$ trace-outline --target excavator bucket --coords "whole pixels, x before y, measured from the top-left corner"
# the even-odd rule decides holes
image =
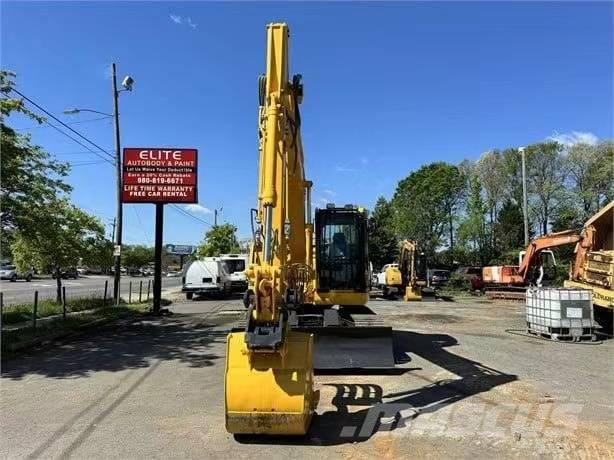
[[[368,369],[389,369],[395,366],[392,335],[392,327],[361,327],[356,327],[325,327],[301,328],[300,331],[313,333],[315,337],[315,348],[313,360],[314,369],[323,370]]]
[[[282,349],[273,353],[248,352],[244,332],[236,332],[228,334],[227,341],[225,381],[225,420],[227,432],[238,434],[302,435],[307,432],[317,402],[317,394],[313,390],[313,335],[290,331],[286,336]]]
[[[405,291],[404,300],[407,301],[418,301],[422,300],[421,290],[419,286],[414,288],[407,286]]]

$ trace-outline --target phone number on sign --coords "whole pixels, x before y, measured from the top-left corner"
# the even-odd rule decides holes
[[[138,177],[135,183],[142,184],[170,184],[168,185],[177,184],[183,184],[187,182],[183,178],[171,177]]]

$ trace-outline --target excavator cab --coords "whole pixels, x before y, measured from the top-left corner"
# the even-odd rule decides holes
[[[368,292],[368,275],[369,267],[367,243],[367,222],[366,213],[354,206],[350,205],[340,208],[333,205],[323,209],[317,209],[315,216],[315,231],[317,292],[329,298],[331,293],[343,294],[346,301],[352,298],[353,293],[357,294],[351,304],[364,305],[364,294]],[[334,302],[340,305],[344,302]]]

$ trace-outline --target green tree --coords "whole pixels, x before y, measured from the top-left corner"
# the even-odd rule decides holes
[[[37,221],[31,217],[37,206],[63,193],[69,192],[71,187],[63,181],[69,170],[68,164],[58,162],[40,148],[31,144],[30,136],[19,134],[5,123],[10,114],[20,113],[36,123],[42,123],[43,119],[27,109],[22,99],[13,97],[10,89],[14,84],[15,73],[0,70],[0,91],[3,96],[0,100],[1,122],[0,150],[2,154],[0,165],[0,199],[3,207],[0,214],[1,226],[1,244],[5,255],[18,230],[28,232],[26,225]]]
[[[502,188],[506,193],[507,197],[520,206],[523,201],[522,178],[522,156],[519,150],[515,148],[509,148],[503,150],[501,154],[505,179],[504,183],[501,184]],[[525,156],[526,168],[531,159]]]
[[[454,215],[464,189],[465,180],[458,167],[442,162],[425,165],[399,182],[392,201],[395,217],[395,227],[400,235],[417,240],[428,256],[433,256],[437,248],[444,243],[446,230],[448,234],[448,241],[450,246],[454,246]]]
[[[86,247],[81,256],[82,263],[87,266],[92,267],[97,267],[102,269],[106,272],[113,264],[114,259],[113,256],[114,243],[105,238],[98,235],[96,236],[91,236],[86,239]]]
[[[527,146],[524,152],[530,160],[527,169],[527,177],[528,189],[532,194],[533,209],[540,224],[541,235],[547,233],[552,216],[556,215],[557,207],[565,190],[565,183],[567,176],[567,171],[562,154],[563,146],[556,142],[546,142]]]
[[[203,241],[198,250],[198,257],[206,257],[217,256],[221,254],[228,253],[239,252],[239,247],[236,235],[237,228],[231,224],[228,223],[211,227],[206,233]]]
[[[380,268],[387,263],[390,263],[398,257],[399,251],[398,240],[395,234],[394,227],[394,216],[392,206],[384,197],[379,197],[377,201],[371,216],[373,224],[373,227],[369,233],[369,257],[375,268]]]
[[[153,247],[149,247],[142,245],[136,245],[132,246],[123,247],[122,256],[123,265],[129,268],[139,268],[145,266],[151,262],[153,262],[155,256]]]
[[[507,173],[504,160],[501,154],[496,149],[485,153],[480,157],[476,164],[476,173],[485,193],[487,210],[490,218],[491,234],[492,240],[491,245],[494,251],[496,250],[497,232],[497,227],[495,224],[498,212],[498,208],[505,195],[506,191],[503,185],[506,181]]]
[[[508,252],[512,250],[516,251],[524,246],[524,221],[521,207],[508,198],[503,204],[498,214],[496,223],[497,247],[496,253],[503,252]]]
[[[476,264],[485,265],[490,258],[490,238],[485,217],[487,208],[482,198],[482,187],[476,174],[470,180],[469,190],[466,202],[466,208],[465,217],[461,222],[459,226],[458,233],[459,243],[469,255],[471,264]]]
[[[600,209],[609,195],[612,184],[612,166],[614,162],[614,143],[607,141],[594,146],[587,144],[576,144],[570,147],[565,158],[565,164],[572,182],[573,192],[581,208],[580,220],[585,221]]]
[[[20,271],[35,265],[42,270],[50,267],[57,273],[63,268],[76,266],[80,257],[87,251],[89,238],[104,238],[104,226],[97,218],[88,214],[71,204],[65,198],[52,200],[44,203],[36,204],[30,213],[24,218],[26,231],[18,230],[11,247],[16,265]],[[57,301],[61,303],[61,277],[57,275]]]

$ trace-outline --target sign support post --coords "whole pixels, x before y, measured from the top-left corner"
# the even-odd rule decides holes
[[[161,282],[162,254],[163,232],[163,225],[164,203],[155,203],[156,210],[155,219],[155,256],[154,277],[153,300],[153,313],[157,315],[161,313]]]

